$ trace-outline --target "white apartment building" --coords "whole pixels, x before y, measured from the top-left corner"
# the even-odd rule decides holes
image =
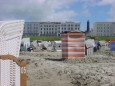
[[[24,26],[24,32],[23,36],[60,36],[60,33],[67,31],[71,31],[80,30],[80,22],[26,22]]]
[[[95,22],[94,25],[94,31],[93,29],[94,36],[115,36],[115,22]]]

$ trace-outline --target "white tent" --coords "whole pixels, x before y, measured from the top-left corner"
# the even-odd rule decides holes
[[[105,50],[107,46],[106,45],[106,41],[102,40],[103,41],[99,41],[101,46],[101,49],[99,50],[104,51]]]
[[[29,49],[30,46],[30,38],[23,38],[21,41],[21,51],[26,51],[28,47]]]
[[[93,55],[93,49],[95,46],[95,44],[94,39],[89,39],[85,41],[86,49],[87,55]]]
[[[62,51],[62,42],[60,41],[54,41],[54,44],[53,45],[56,51]]]

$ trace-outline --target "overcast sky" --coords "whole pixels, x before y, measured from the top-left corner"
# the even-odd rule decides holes
[[[24,19],[26,21],[64,21],[73,21],[77,22],[77,21],[81,22],[81,29],[84,30],[85,30],[86,26],[87,19],[88,21],[89,19],[92,25],[94,22],[103,21],[115,21],[115,0],[0,0],[0,20],[4,20],[19,19]]]

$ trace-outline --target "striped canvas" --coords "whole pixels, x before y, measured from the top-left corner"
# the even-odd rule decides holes
[[[80,32],[71,32],[67,33],[63,33],[61,36],[62,40],[62,57],[65,58],[71,58],[84,57],[85,55],[85,37],[84,33]]]

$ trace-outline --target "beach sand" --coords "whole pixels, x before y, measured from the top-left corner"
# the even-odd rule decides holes
[[[63,60],[61,54],[61,52],[47,52],[43,51],[45,52],[21,52],[20,54],[20,58],[26,60],[27,62],[27,86],[115,86],[115,58],[114,56],[110,56],[110,54],[104,53],[97,53],[92,56],[88,56],[84,58],[71,59],[67,59]]]

